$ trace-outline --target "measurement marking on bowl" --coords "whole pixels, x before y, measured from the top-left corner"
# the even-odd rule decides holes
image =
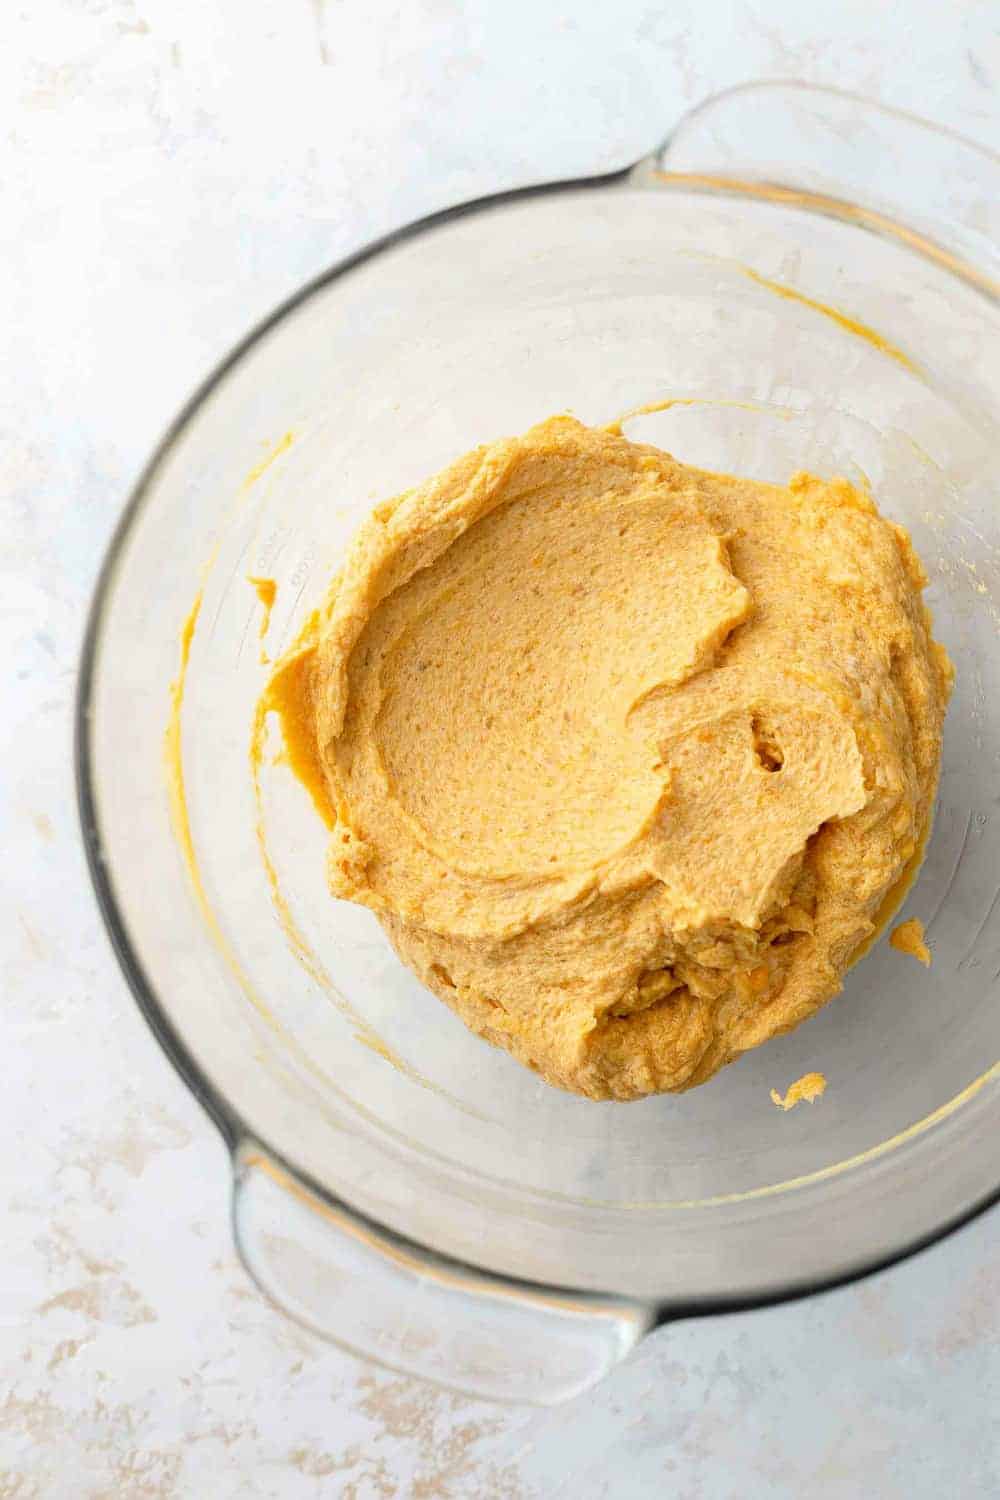
[[[1000,887],[998,887],[993,896],[986,913],[981,922],[971,943],[959,963],[958,968],[973,966],[973,955],[980,938],[990,922],[1000,901]]]
[[[959,868],[965,855],[973,823],[974,809],[969,809],[959,851],[941,897],[931,916],[925,924],[925,932],[928,936],[934,923],[944,907],[958,873]]]
[[[241,508],[250,492],[262,476],[280,456],[290,448],[295,440],[295,433],[289,429],[266,453],[264,457],[248,472],[237,493],[235,503],[237,508]],[[225,588],[221,593],[219,603],[212,621],[212,631],[214,632],[231,589],[244,564],[245,559],[253,544],[253,537],[248,537],[241,549],[232,569]],[[222,544],[221,535],[205,567],[204,573],[205,579],[214,567]]]

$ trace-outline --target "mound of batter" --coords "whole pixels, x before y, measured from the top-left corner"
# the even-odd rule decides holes
[[[688,468],[663,452],[562,416],[465,456],[438,476],[378,508],[359,533],[316,625],[300,698],[335,818],[328,872],[333,893],[374,909],[403,961],[473,1029],[558,1086],[595,1098],[627,1099],[698,1085],[739,1054],[795,1026],[829,999],[920,845],[934,796],[951,667],[920,600],[926,579],[906,535],[848,482],[795,475],[787,489]]]

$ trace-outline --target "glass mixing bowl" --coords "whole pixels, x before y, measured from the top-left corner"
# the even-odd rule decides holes
[[[793,85],[756,85],[724,94],[688,116],[663,148],[634,167],[599,179],[528,189],[436,215],[373,246],[321,277],[260,326],[209,379],[171,428],[136,487],[99,582],[81,675],[78,754],[82,817],[95,885],[124,970],[165,1049],[222,1129],[233,1153],[235,1234],[250,1271],[280,1304],[313,1327],[376,1360],[484,1395],[553,1402],[587,1386],[651,1327],[674,1318],[799,1295],[858,1275],[928,1243],[996,1198],[1000,1181],[1000,778],[1000,547],[993,464],[1000,447],[999,160],[956,137],[850,96]],[[260,658],[261,605],[247,576],[273,578],[278,590],[264,645],[276,656],[321,597],[362,514],[467,449],[567,408],[593,424],[668,398],[684,404],[626,421],[625,430],[701,465],[783,482],[798,468],[867,477],[885,513],[908,526],[928,570],[937,631],[958,666],[933,837],[907,909],[924,920],[935,960],[929,972],[880,943],[851,973],[843,994],[801,1029],[752,1053],[691,1094],[598,1104],[560,1093],[476,1038],[399,964],[370,912],[331,900],[324,881],[325,830],[287,767],[264,766],[259,814],[271,866],[262,860],[248,748],[255,703],[268,673]],[[179,842],[172,824],[163,746],[187,618],[174,726],[189,822]],[[782,1114],[768,1093],[817,1068],[830,1080],[822,1102]]]

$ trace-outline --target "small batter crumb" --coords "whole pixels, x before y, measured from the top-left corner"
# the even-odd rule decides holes
[[[890,938],[890,945],[899,952],[912,956],[926,967],[930,967],[932,960],[932,954],[925,941],[923,924],[919,919],[913,918],[900,923],[892,932]]]
[[[784,1097],[775,1089],[771,1090],[770,1095],[772,1102],[784,1111],[790,1110],[803,1100],[811,1103],[823,1095],[827,1086],[827,1080],[821,1072],[811,1072],[802,1076],[789,1087]]]

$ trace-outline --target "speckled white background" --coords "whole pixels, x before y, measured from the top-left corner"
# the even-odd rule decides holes
[[[3,975],[0,1334],[0,1497],[7,1500],[414,1498],[752,1500],[758,1497],[959,1497],[1000,1495],[1000,1213],[896,1271],[803,1305],[663,1330],[599,1390],[554,1413],[492,1408],[365,1367],[288,1324],[253,1292],[233,1253],[226,1218],[227,1161],[219,1139],[160,1054],[121,981],[96,917],[78,845],[69,756],[75,661],[89,586],[125,491],[161,427],[207,368],[258,316],[305,278],[368,238],[431,208],[500,187],[619,165],[649,149],[684,108],[720,86],[755,76],[795,76],[861,89],[1000,146],[1000,8],[995,1],[765,0],[615,0],[404,0],[7,0],[0,12],[0,319],[4,346],[0,408],[0,601],[5,676],[0,785]]]

